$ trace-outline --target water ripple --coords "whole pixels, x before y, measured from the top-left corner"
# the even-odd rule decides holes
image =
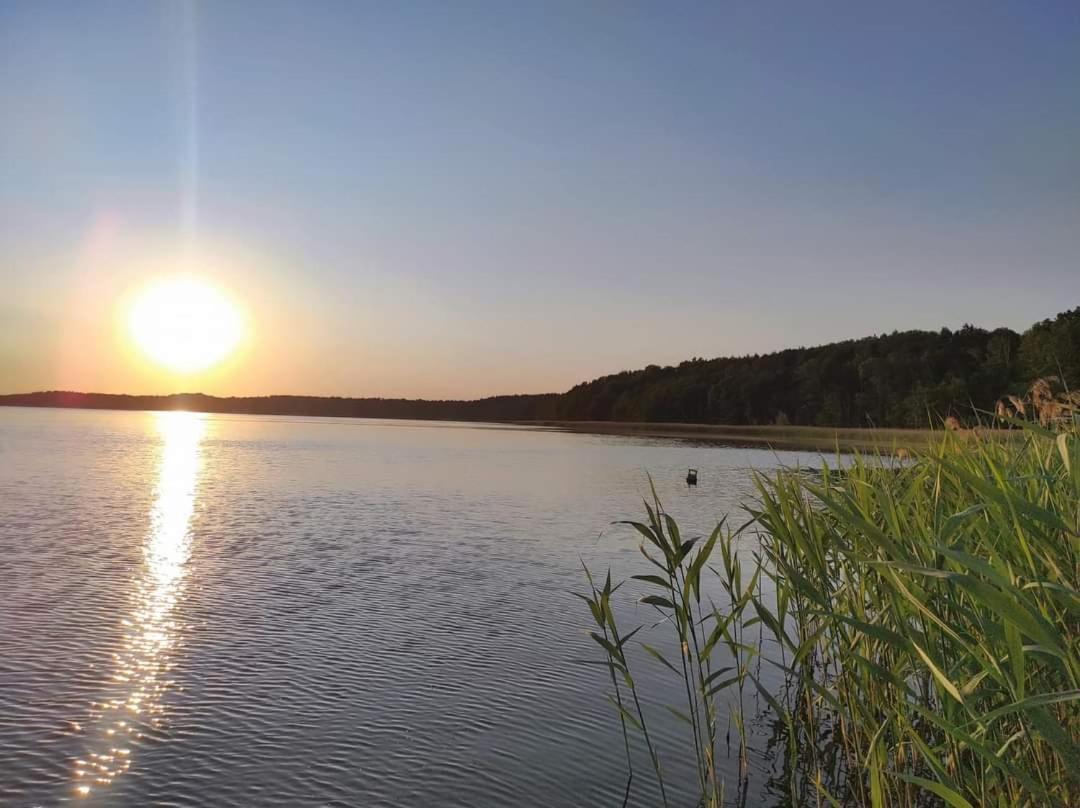
[[[35,806],[78,800],[87,805],[577,806],[619,803],[625,778],[622,744],[600,670],[570,661],[592,655],[584,610],[566,593],[583,588],[578,558],[619,575],[637,571],[636,539],[604,527],[638,508],[648,468],[687,530],[705,531],[750,491],[745,467],[775,463],[772,453],[603,438],[558,433],[304,420],[7,409],[0,421],[0,805]],[[657,703],[648,705],[676,792],[690,798],[693,776],[675,750],[686,747],[682,728]],[[663,669],[640,659],[637,675],[647,692],[671,692]],[[626,624],[649,621],[629,587],[617,606]],[[687,466],[699,467],[702,483],[692,492],[680,483]],[[635,804],[654,804],[643,785]]]

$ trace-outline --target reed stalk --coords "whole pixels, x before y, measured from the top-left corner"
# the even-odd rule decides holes
[[[1055,430],[1020,422],[1024,434],[1006,441],[947,434],[903,464],[883,455],[861,455],[816,475],[792,469],[756,477],[757,494],[740,529],[721,522],[707,539],[685,538],[655,495],[645,505],[647,521],[623,523],[635,529],[650,570],[630,577],[649,591],[639,600],[663,615],[654,630],[673,630],[681,658],[675,663],[653,645],[618,632],[609,598],[619,585],[594,586],[587,602],[602,632],[593,634],[611,674],[629,760],[631,730],[642,733],[666,805],[661,756],[648,735],[629,665],[640,650],[679,680],[671,711],[687,724],[697,773],[698,806],[724,806],[725,784],[717,768],[718,726],[736,726],[739,750],[737,801],[747,793],[747,721],[771,717],[782,740],[784,799],[791,804],[898,806],[1069,806],[1080,802],[1080,438],[1073,426]],[[781,673],[783,688],[767,688],[761,673],[767,666]],[[756,538],[758,550],[750,556],[738,546]],[[616,673],[632,698],[624,703]]]

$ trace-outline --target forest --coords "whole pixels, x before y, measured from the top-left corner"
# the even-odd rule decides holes
[[[481,421],[622,421],[750,425],[776,424],[857,427],[928,427],[951,415],[966,423],[994,410],[996,402],[1007,393],[1021,396],[1034,379],[1056,377],[1058,386],[1080,390],[1080,311],[1078,307],[1033,325],[1022,334],[1003,328],[988,330],[965,324],[960,330],[906,331],[766,354],[712,359],[692,358],[676,366],[657,366],[600,377],[559,394],[497,396],[471,401],[435,401],[402,399],[284,396],[218,398],[199,394],[135,396],[54,391],[0,396],[0,405],[148,410],[181,409],[229,413]]]
[[[673,367],[649,366],[642,370],[620,373],[578,385],[557,399],[557,419],[734,424],[782,424],[833,426],[926,427],[950,415],[968,421],[976,411],[992,412],[999,396],[1023,393],[1034,378],[1057,376],[1063,386],[1080,389],[1080,307],[1034,325],[1021,335],[1004,327],[990,331],[969,325],[955,331],[905,331],[818,346],[736,358],[691,359]]]

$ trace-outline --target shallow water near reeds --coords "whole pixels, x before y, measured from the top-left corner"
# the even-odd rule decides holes
[[[7,806],[92,805],[580,806],[621,804],[626,775],[625,752],[604,668],[574,662],[601,656],[587,635],[591,620],[583,604],[568,593],[587,589],[579,561],[621,578],[644,570],[635,533],[608,523],[640,516],[650,472],[665,506],[689,533],[707,533],[725,513],[738,522],[753,490],[750,468],[821,464],[816,454],[696,445],[678,441],[464,424],[0,408],[0,804]],[[645,658],[634,673],[647,695],[666,774],[681,805],[694,804],[689,733],[658,701],[679,702],[677,683],[661,665]],[[780,776],[767,720],[752,726],[748,804],[770,804],[771,780]],[[620,590],[619,615],[625,627],[657,621],[630,586]],[[631,805],[654,805],[641,752]],[[738,754],[732,746],[726,769],[734,797]],[[700,485],[686,487],[686,468],[699,468]]]

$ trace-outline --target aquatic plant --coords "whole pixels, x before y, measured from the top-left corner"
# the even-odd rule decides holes
[[[791,470],[757,477],[758,495],[742,528],[720,526],[705,540],[686,539],[655,496],[646,505],[647,521],[627,523],[638,532],[650,572],[632,577],[650,590],[640,601],[664,614],[659,626],[674,631],[680,658],[671,659],[615,624],[610,576],[585,597],[598,628],[593,634],[609,670],[629,756],[634,730],[642,732],[665,800],[663,757],[691,751],[658,749],[649,735],[633,675],[631,645],[668,668],[678,683],[676,713],[690,728],[701,806],[723,806],[725,785],[716,768],[717,730],[724,706],[740,733],[742,751],[737,794],[745,794],[747,711],[742,691],[758,693],[783,742],[783,801],[795,805],[996,806],[1076,805],[1080,798],[1080,440],[1074,430],[1057,432],[1019,421],[1023,436],[1009,440],[971,440],[948,433],[904,464],[881,455],[853,457],[843,468],[810,475]],[[763,667],[777,671],[784,686],[768,688],[760,675]],[[753,536],[761,549],[748,558],[737,550]]]

